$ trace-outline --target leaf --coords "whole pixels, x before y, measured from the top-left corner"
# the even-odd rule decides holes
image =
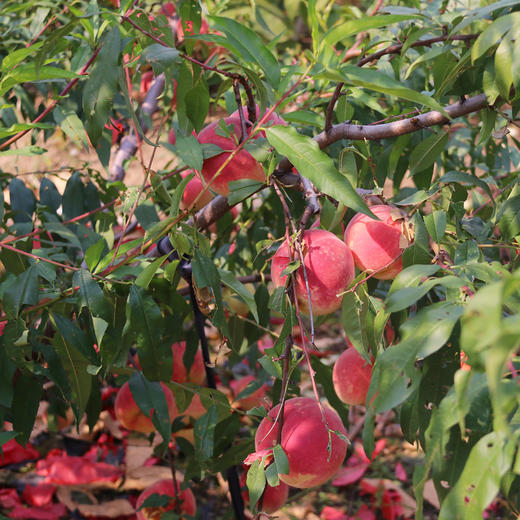
[[[202,171],[203,157],[202,148],[196,137],[193,135],[184,136],[177,134],[175,148],[175,152],[186,165],[195,170]]]
[[[0,156],[32,156],[41,155],[47,152],[47,150],[35,145],[30,145],[32,146],[27,146],[15,149],[8,150],[0,152]]]
[[[53,338],[52,344],[59,357],[61,364],[67,376],[72,392],[72,399],[71,404],[73,408],[77,423],[78,425],[86,409],[90,395],[92,383],[92,377],[87,371],[88,361],[73,344],[68,343],[60,333],[56,333]]]
[[[135,281],[135,285],[140,287],[147,288],[157,271],[166,260],[169,255],[165,255],[158,258],[151,262],[140,272]]]
[[[332,28],[324,35],[320,45],[320,52],[326,47],[333,46],[338,42],[365,31],[390,25],[409,20],[422,18],[421,14],[408,14],[404,15],[380,15],[371,17],[367,17],[354,20],[350,20]]]
[[[477,244],[475,240],[466,240],[465,242],[458,244],[455,251],[454,260],[454,265],[465,265],[471,263],[478,262],[480,258],[480,252]]]
[[[81,174],[79,172],[75,172],[68,180],[63,195],[62,203],[63,207],[63,211],[65,218],[70,219],[78,216],[84,213],[84,185],[81,178]]]
[[[316,54],[318,49],[319,33],[319,25],[316,7],[316,0],[309,0],[307,10],[311,24],[311,33],[312,41],[313,45],[312,46],[314,54]]]
[[[93,347],[92,343],[86,333],[82,330],[73,322],[57,313],[51,313],[51,319],[58,333],[62,335],[65,341],[76,348],[81,355],[93,365],[98,365],[99,363],[98,356]]]
[[[91,142],[93,146],[97,145],[101,136],[105,123],[107,122],[113,106],[113,98],[117,88],[118,82],[118,65],[120,50],[120,30],[117,24],[107,33],[103,42],[103,46],[98,55],[93,68],[89,75],[83,91],[83,108],[86,118],[86,129]]]
[[[519,11],[514,13],[510,13],[497,19],[486,28],[480,35],[472,46],[471,52],[472,64],[480,57],[487,52],[490,48],[498,43],[506,32],[520,23],[520,15]]]
[[[264,464],[262,460],[256,460],[251,465],[248,470],[246,482],[249,493],[250,504],[256,505],[263,493],[266,485],[266,478],[265,473]]]
[[[399,98],[405,99],[441,112],[449,118],[448,115],[440,104],[432,98],[406,87],[400,82],[385,74],[376,70],[360,68],[352,65],[346,65],[339,69],[339,73],[344,79],[346,83],[376,91],[388,95],[392,95]]]
[[[186,112],[196,132],[199,132],[203,126],[208,113],[209,105],[209,93],[208,86],[205,80],[201,77],[185,95],[184,100]]]
[[[66,135],[79,147],[83,146],[84,150],[88,150],[89,146],[83,123],[73,110],[56,106],[53,112],[54,119]]]
[[[32,191],[24,185],[24,184],[19,178],[13,178],[9,184],[9,190],[11,209],[13,212],[13,219],[15,223],[30,222],[32,221],[32,216],[35,210],[36,204],[36,200]]]
[[[51,209],[52,211],[56,212],[61,204],[61,196],[56,187],[54,183],[45,177],[41,181],[39,190],[40,204],[44,205]]]
[[[42,46],[44,42],[35,42],[29,47],[23,47],[7,54],[3,58],[1,64],[1,70],[3,74],[8,73],[13,67],[19,63],[23,62],[27,57],[39,50]]]
[[[17,317],[22,306],[23,305],[37,305],[39,296],[38,275],[37,270],[35,265],[31,265],[30,267],[19,275],[16,282],[7,288],[4,294],[3,299],[4,306],[7,316],[11,318]]]
[[[254,318],[257,323],[259,322],[259,318],[258,313],[256,302],[254,298],[254,295],[249,292],[245,285],[240,282],[232,273],[223,269],[218,269],[219,276],[222,283],[231,289],[246,303]]]
[[[258,64],[264,72],[268,81],[272,87],[277,88],[280,81],[280,70],[279,65],[276,59],[263,43],[260,37],[246,26],[228,18],[213,16],[210,18],[214,21],[216,28],[225,33],[230,42],[240,53],[244,59],[250,62]]]
[[[211,405],[203,416],[196,420],[194,425],[195,445],[195,456],[202,462],[212,457],[214,452],[215,436],[215,430],[218,418],[217,409],[215,405]]]
[[[439,515],[439,520],[446,520],[456,518],[463,520],[470,520],[482,517],[483,512],[496,496],[500,488],[501,479],[510,468],[512,463],[515,450],[507,447],[505,433],[491,432],[480,439],[472,449],[460,477],[443,501]]]
[[[509,37],[505,37],[497,48],[495,55],[495,83],[497,86],[501,96],[506,100],[510,98],[510,90],[513,83],[513,45],[511,40]]]
[[[273,453],[277,469],[279,474],[289,474],[289,462],[287,456],[284,451],[281,445],[278,444],[273,447]]]
[[[430,235],[435,242],[439,244],[444,236],[446,230],[447,220],[447,215],[445,211],[441,210],[437,210],[430,214],[425,216],[424,221]]]
[[[267,129],[266,134],[269,141],[279,153],[287,157],[301,175],[307,178],[322,192],[332,197],[355,211],[360,212],[377,219],[371,212],[352,186],[347,178],[339,173],[330,157],[319,149],[317,142],[306,136],[301,135],[293,128],[278,125]]]
[[[180,62],[180,54],[178,50],[174,48],[164,46],[157,43],[153,43],[144,49],[141,56],[143,62],[151,65],[156,76],[170,69]]]
[[[83,269],[76,272],[73,277],[73,284],[79,286],[79,290],[80,302],[79,300],[80,309],[86,307],[93,316],[97,316],[105,319],[106,320],[110,320],[111,316],[110,306],[106,300],[103,291],[87,270]]]
[[[21,444],[25,444],[28,440],[34,424],[38,410],[39,402],[43,392],[42,382],[37,378],[31,375],[20,374],[16,381],[14,388],[14,394],[12,408],[13,417],[12,421],[14,430],[20,432],[18,439]]]
[[[520,234],[520,195],[517,195],[505,201],[505,202],[501,207],[497,216],[497,220],[500,230],[506,239],[511,239]]]
[[[449,138],[449,132],[434,134],[421,142],[413,151],[410,156],[410,173],[414,175],[419,172],[424,170],[433,164],[445,148]]]
[[[149,382],[141,372],[135,372],[128,381],[131,393],[137,405],[143,414],[147,417],[152,417],[152,422],[160,434],[163,439],[163,453],[166,449],[171,436],[171,424],[167,401],[164,388],[168,388],[157,382]]]

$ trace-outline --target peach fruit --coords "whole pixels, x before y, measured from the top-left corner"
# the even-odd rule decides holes
[[[244,148],[240,150],[222,170],[219,174],[215,176],[220,168],[238,146],[240,137],[242,133],[239,115],[237,113],[222,120],[230,129],[230,135],[218,135],[225,133],[220,129],[219,121],[215,121],[200,131],[198,139],[201,144],[214,144],[223,149],[222,153],[206,159],[201,172],[202,176],[214,191],[225,196],[229,193],[229,182],[244,179],[249,179],[265,182],[265,175],[262,165]],[[277,124],[283,121],[279,115],[273,113],[268,120]],[[257,133],[252,139],[260,137],[262,133]]]
[[[186,342],[172,343],[173,367],[172,381],[179,383],[183,383],[190,382],[198,385],[202,385],[205,382],[206,374],[204,362],[201,350],[198,348],[189,372],[187,370],[183,359],[186,348]]]
[[[337,295],[348,287],[354,278],[355,274],[354,261],[349,247],[331,232],[319,229],[304,231],[302,247],[310,293],[313,316],[326,315],[338,309],[341,305],[342,297]],[[286,276],[281,276],[282,271],[289,265],[289,246],[285,241],[272,258],[271,271],[272,280],[275,287],[283,286],[286,280]],[[296,275],[296,292],[300,308],[304,313],[309,313],[308,296],[303,270],[300,265]],[[300,259],[296,250],[294,259]]]
[[[357,351],[354,347],[349,347],[341,354],[335,363],[333,369],[333,383],[336,393],[342,402],[351,405],[365,404],[372,373],[372,365],[367,362]]]
[[[356,214],[349,223],[344,234],[344,241],[351,249],[356,266],[361,270],[370,273],[374,273],[374,278],[385,280],[393,279],[402,269],[402,253],[409,243],[403,234],[403,215],[398,208],[380,204],[369,208],[381,221],[377,221],[362,213]]]
[[[281,509],[287,500],[289,492],[289,486],[280,481],[278,486],[271,486],[267,483],[261,498],[257,504],[257,508],[264,513],[271,514]],[[246,505],[249,503],[249,494],[246,487],[247,472],[243,472],[240,477],[240,484],[242,488],[246,488],[242,493],[242,496]]]
[[[322,484],[331,478],[341,466],[345,457],[348,443],[334,431],[346,436],[346,431],[338,414],[330,408],[320,406],[314,399],[306,397],[297,397],[285,401],[284,416],[281,437],[281,445],[289,461],[289,473],[279,475],[280,480],[290,486],[301,488],[308,488]],[[272,448],[277,442],[278,426],[274,423],[281,405],[277,404],[260,423],[255,436],[255,446],[256,452]]]
[[[235,400],[234,405],[241,409],[246,410],[261,406],[265,403],[266,394],[268,390],[268,386],[264,384],[248,396],[236,400],[237,396],[252,382],[256,380],[256,377],[252,375],[247,375],[237,380],[233,380],[229,383]]]
[[[181,209],[190,210],[192,207],[196,210],[201,209],[213,199],[212,193],[208,190],[204,191],[203,195],[199,198],[195,204],[193,203],[199,194],[203,191],[204,187],[202,182],[198,176],[194,176],[185,187],[180,205]],[[180,173],[183,179],[193,172],[193,170],[188,170]]]
[[[130,389],[129,383],[127,381],[119,390],[116,397],[114,407],[115,414],[121,425],[130,430],[138,431],[147,434],[156,431],[151,419],[152,411],[149,417],[143,414],[135,401]],[[166,398],[170,418],[171,422],[175,416],[176,407],[172,392],[164,383],[160,383]]]
[[[169,511],[176,511],[178,501],[179,503],[180,512],[192,517],[196,515],[196,504],[193,492],[189,489],[181,490],[181,482],[177,480],[178,495],[176,497],[175,488],[172,479],[164,479],[157,482],[148,488],[139,495],[136,505],[137,513],[136,520],[157,520],[161,518],[163,514]],[[139,510],[147,498],[154,494],[171,496],[170,500],[165,506],[157,507],[146,507]],[[183,515],[181,518],[184,519]]]

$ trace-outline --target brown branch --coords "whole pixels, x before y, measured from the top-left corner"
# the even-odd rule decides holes
[[[467,35],[446,35],[418,41],[413,43],[411,47],[431,46],[432,44],[447,41],[470,41],[476,39],[480,34],[469,34]],[[368,63],[369,63],[378,59],[385,55],[394,54],[399,54],[406,42],[398,44],[392,45],[363,58],[357,62],[357,66],[361,67]]]
[[[68,93],[78,82],[80,78],[79,77],[71,80],[59,94],[57,99],[56,99],[38,116],[30,123],[33,124],[37,123],[46,117],[56,106],[61,98],[68,94]],[[13,143],[17,141],[33,129],[29,128],[18,133],[0,145],[0,150],[7,148]],[[93,54],[78,74],[82,76],[86,75],[86,72],[97,56],[102,46],[102,45],[95,49]]]
[[[313,138],[322,150],[340,139],[361,140],[376,140],[396,137],[414,132],[427,127],[448,123],[449,119],[441,111],[431,111],[417,116],[388,123],[373,125],[364,125],[345,123],[334,125],[329,132],[322,132]],[[484,93],[465,100],[461,100],[453,104],[445,106],[444,110],[452,119],[470,114],[489,106]],[[284,157],[273,174],[281,178],[285,186],[291,187],[299,182],[297,176],[289,172],[291,165],[288,159]]]

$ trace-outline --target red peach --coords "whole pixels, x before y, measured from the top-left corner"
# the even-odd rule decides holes
[[[284,505],[287,500],[289,492],[289,486],[280,481],[278,486],[271,486],[267,483],[261,498],[258,503],[258,509],[264,513],[271,514],[276,512]],[[247,472],[243,472],[240,477],[240,484],[242,488],[246,488],[242,493],[242,496],[246,505],[249,503],[249,494],[246,487]]]
[[[344,403],[352,405],[365,404],[372,373],[372,365],[367,362],[357,351],[354,347],[349,347],[341,354],[334,365],[333,372],[333,384],[337,395]]]
[[[150,413],[150,417],[145,416],[140,409],[134,399],[128,381],[120,389],[116,397],[114,408],[115,414],[121,425],[130,430],[133,430],[148,434],[156,430],[151,420],[152,412]],[[165,395],[170,418],[171,422],[175,416],[176,407],[172,392],[165,384],[161,382],[161,386]]]
[[[181,209],[191,209],[196,198],[204,189],[204,185],[198,176],[194,176],[185,187],[181,203]],[[202,208],[212,200],[213,196],[209,190],[206,190],[196,203],[193,209],[198,210]],[[183,179],[193,172],[193,170],[188,170],[181,173]]]
[[[349,247],[332,233],[328,231],[319,229],[304,231],[302,246],[311,299],[313,316],[326,315],[336,310],[341,306],[342,296],[336,296],[349,286],[355,276],[354,261]],[[272,280],[275,287],[284,286],[287,276],[281,276],[282,271],[289,265],[289,248],[287,242],[284,242],[272,258],[271,271]],[[301,265],[296,274],[296,291],[300,308],[304,313],[309,313],[308,296],[303,270]],[[297,251],[294,258],[299,259]]]
[[[200,349],[198,348],[194,357],[189,373],[188,373],[185,365],[183,359],[186,348],[186,342],[172,343],[173,367],[172,381],[179,383],[183,383],[190,382],[201,386],[205,382],[206,372],[202,353]]]
[[[264,384],[248,396],[234,401],[234,404],[239,408],[245,410],[249,410],[253,408],[261,406],[265,404],[265,399],[268,389],[268,385]],[[230,386],[235,400],[239,394],[252,382],[256,380],[256,377],[252,375],[247,375],[239,379],[231,381]]]
[[[277,114],[278,113],[273,112],[268,118],[265,124],[270,126],[275,125],[282,125],[287,126],[287,124],[282,117]],[[260,109],[259,105],[255,105],[256,111],[256,120],[257,122],[261,119],[260,114]],[[229,117],[239,118],[240,117],[238,109],[237,108]],[[247,107],[243,107],[243,113],[246,120],[248,119],[248,114]],[[266,137],[265,131],[261,131],[260,134],[262,137]],[[267,113],[268,109],[267,107],[262,116]],[[293,170],[297,173],[294,167]]]
[[[194,394],[190,403],[186,409],[181,414],[175,406],[175,417],[185,416],[184,417],[183,423],[187,426],[175,432],[172,436],[176,438],[181,437],[187,440],[193,444],[195,444],[193,427],[189,420],[189,418],[196,420],[206,413],[206,409],[202,403],[199,394]]]
[[[374,273],[374,278],[385,280],[393,279],[402,269],[402,253],[409,243],[402,232],[403,216],[399,209],[390,206],[379,204],[369,208],[381,221],[375,220],[368,216],[360,213],[356,214],[349,223],[344,234],[344,241],[351,249],[356,266],[363,271]]]
[[[228,183],[242,179],[249,179],[265,182],[265,174],[262,165],[254,159],[252,155],[245,149],[241,149],[216,177],[215,176],[218,171],[233,151],[237,148],[241,131],[240,121],[238,117],[229,117],[224,119],[225,125],[232,126],[231,136],[218,135],[217,130],[221,133],[218,120],[205,127],[199,134],[198,139],[201,144],[214,144],[225,150],[219,154],[204,160],[203,167],[201,172],[202,176],[214,191],[225,196],[229,194],[229,188]]]
[[[176,510],[177,502],[179,502],[181,513],[185,514],[191,517],[196,514],[196,504],[193,492],[189,489],[181,490],[181,482],[177,480],[178,495],[176,497],[175,488],[172,479],[164,479],[157,482],[141,493],[138,498],[136,505],[137,513],[136,520],[159,520],[162,516],[164,512]],[[159,507],[147,507],[139,509],[148,497],[155,494],[162,495],[166,495],[172,498],[167,505]],[[183,515],[180,519],[186,519]]]
[[[285,402],[284,415],[281,437],[281,445],[289,461],[289,474],[278,475],[281,481],[291,486],[299,488],[307,488],[322,484],[331,478],[341,466],[345,458],[347,447],[347,442],[334,432],[339,432],[346,436],[346,431],[338,414],[330,408],[320,406],[314,399],[305,397],[291,398]],[[278,428],[275,422],[280,406],[276,405],[260,423],[255,436],[255,451],[270,449],[277,443]]]

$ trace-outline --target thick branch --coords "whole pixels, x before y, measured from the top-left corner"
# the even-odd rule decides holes
[[[414,132],[427,127],[448,123],[449,119],[440,111],[431,111],[420,115],[409,118],[388,123],[371,125],[364,125],[344,123],[332,126],[329,132],[322,132],[313,138],[322,150],[333,143],[342,139],[359,140],[376,140],[396,137]],[[485,94],[481,94],[465,100],[443,107],[447,114],[452,118],[461,117],[488,107]],[[298,182],[297,176],[287,172],[291,167],[289,160],[284,158],[274,173],[277,177],[282,176],[284,185],[290,186]]]

